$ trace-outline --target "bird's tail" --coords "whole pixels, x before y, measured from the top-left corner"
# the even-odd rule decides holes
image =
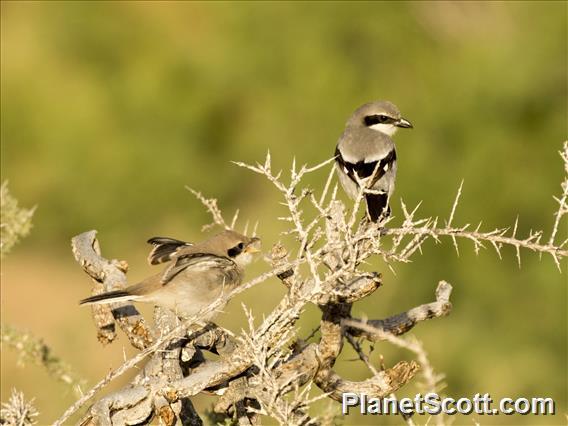
[[[103,304],[121,302],[137,300],[141,296],[134,295],[124,290],[118,290],[95,295],[84,299],[79,302],[80,305],[84,305]]]
[[[376,222],[382,217],[388,217],[390,214],[390,208],[388,205],[388,194],[366,194],[365,197],[366,197],[367,211],[370,218],[372,222]]]

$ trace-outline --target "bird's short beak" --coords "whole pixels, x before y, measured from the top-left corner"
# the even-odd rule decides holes
[[[245,252],[253,254],[256,253],[260,252],[261,242],[260,238],[254,237],[245,249]]]
[[[403,118],[402,118],[395,122],[395,124],[396,126],[402,128],[413,128],[413,125],[407,120]]]

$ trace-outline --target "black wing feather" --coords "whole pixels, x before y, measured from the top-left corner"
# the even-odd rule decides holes
[[[154,246],[148,257],[149,263],[153,265],[167,262],[171,260],[171,256],[179,250],[179,248],[184,247],[190,246],[193,244],[187,242],[171,238],[165,237],[155,237],[146,241]]]
[[[341,167],[353,182],[357,183],[357,179],[355,176],[356,173],[360,180],[367,178],[372,175],[378,163],[379,166],[373,180],[370,185],[371,187],[384,176],[386,165],[390,168],[396,159],[396,152],[393,148],[384,158],[379,161],[367,162],[363,160],[356,163],[350,163],[343,158],[338,147],[336,147],[335,156],[336,156],[336,160]]]

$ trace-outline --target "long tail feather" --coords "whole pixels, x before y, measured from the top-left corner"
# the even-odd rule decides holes
[[[122,301],[130,301],[134,300],[139,297],[129,293],[123,290],[117,290],[92,296],[84,299],[79,302],[80,305],[102,304],[119,302]]]
[[[367,211],[372,222],[376,222],[383,216],[389,216],[390,212],[390,208],[388,206],[388,194],[366,194],[365,197],[366,197]]]

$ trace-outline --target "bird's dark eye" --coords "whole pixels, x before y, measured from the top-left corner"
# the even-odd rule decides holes
[[[369,127],[376,124],[384,124],[389,123],[393,121],[391,117],[381,114],[377,114],[373,115],[365,116],[364,121],[365,126]]]
[[[241,243],[230,249],[229,249],[227,253],[229,257],[233,258],[240,254],[243,251],[244,247],[244,243],[241,242]]]

